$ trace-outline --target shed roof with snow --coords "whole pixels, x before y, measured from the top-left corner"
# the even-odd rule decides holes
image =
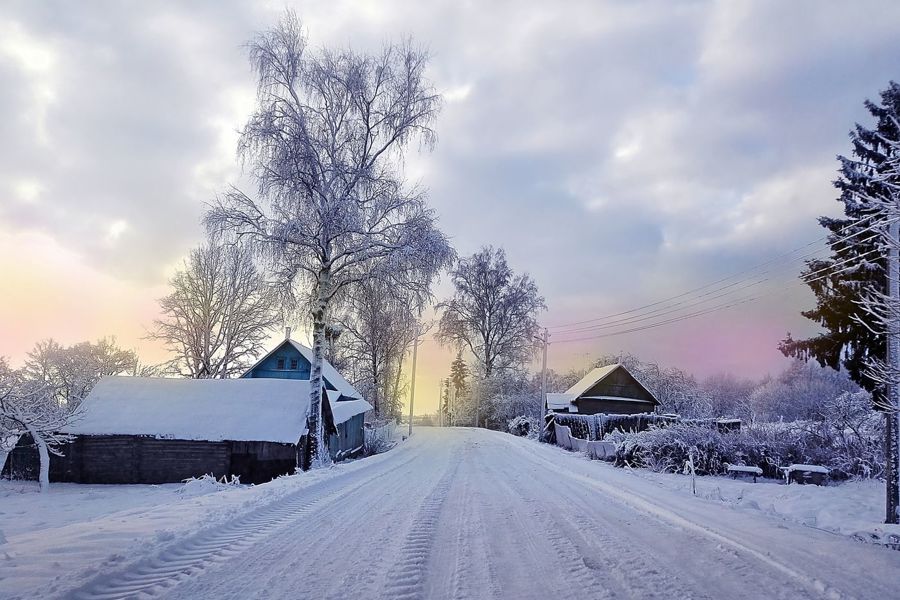
[[[564,393],[547,393],[547,408],[552,411],[588,414],[604,413],[609,414],[633,414],[653,411],[659,403],[655,396],[621,364],[613,364],[593,369]]]
[[[307,431],[306,420],[309,404],[310,389],[308,380],[260,378],[256,379],[189,379],[113,376],[102,378],[79,407],[77,420],[65,428],[63,432],[75,435],[134,435],[186,440],[221,441],[260,441],[295,444]],[[339,400],[344,394],[330,390],[327,394],[336,425],[373,408],[364,400]]]
[[[77,435],[138,435],[187,440],[221,441],[226,440],[295,443],[306,433],[306,417],[309,400],[309,381],[274,379],[195,379],[113,376],[101,380],[79,407],[77,420],[65,428],[64,432]]]

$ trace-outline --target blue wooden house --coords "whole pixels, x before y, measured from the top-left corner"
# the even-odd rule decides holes
[[[362,452],[364,441],[364,427],[365,413],[372,410],[372,406],[362,398],[361,394],[325,359],[322,370],[325,390],[328,402],[323,402],[323,415],[329,435],[328,444],[332,459],[339,460]],[[313,355],[312,349],[291,339],[289,328],[286,332],[286,339],[258,361],[243,374],[241,378],[250,379],[263,378],[278,379],[309,380]]]

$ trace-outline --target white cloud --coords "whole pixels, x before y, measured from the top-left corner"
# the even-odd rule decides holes
[[[129,223],[123,219],[114,220],[107,228],[104,238],[105,243],[110,246],[114,245],[124,233],[130,229]]]
[[[667,287],[687,286],[819,234],[813,216],[838,209],[830,184],[836,153],[847,152],[846,130],[867,117],[861,105],[896,74],[900,5],[876,1],[847,4],[722,1],[621,3],[586,0],[559,5],[545,2],[424,3],[311,0],[293,3],[308,29],[312,50],[328,44],[376,51],[385,41],[407,35],[428,46],[434,58],[428,71],[447,100],[438,124],[439,143],[433,155],[407,155],[408,175],[426,185],[446,231],[463,254],[487,243],[505,246],[516,267],[530,271],[547,295],[551,319],[565,310],[567,319],[630,308]],[[6,4],[0,10],[0,112],[11,117],[0,122],[0,189],[14,201],[0,203],[0,235],[14,231],[43,236],[105,277],[157,286],[204,233],[199,222],[205,201],[234,182],[244,184],[235,156],[236,133],[253,107],[254,82],[241,43],[276,19],[282,6],[217,2],[182,4],[78,5]],[[800,319],[793,305],[778,320]],[[13,259],[0,257],[0,270]]]
[[[13,188],[14,194],[19,201],[26,203],[34,203],[38,201],[40,196],[44,189],[42,184],[38,181],[34,179],[27,178],[13,182]]]

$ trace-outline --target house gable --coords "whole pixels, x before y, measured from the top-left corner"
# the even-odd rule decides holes
[[[658,404],[656,398],[621,365],[612,370],[604,377],[581,394],[579,398],[620,398],[646,401],[654,405]]]
[[[311,364],[309,360],[291,340],[286,340],[266,355],[255,365],[242,375],[242,378],[264,378],[310,380]],[[325,389],[333,391],[337,389],[334,383],[325,375]]]
[[[595,368],[567,390],[565,394],[548,395],[548,406],[551,410],[584,414],[634,414],[652,412],[659,403],[653,394],[621,365],[614,364]]]

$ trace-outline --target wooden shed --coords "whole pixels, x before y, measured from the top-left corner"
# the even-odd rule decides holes
[[[97,384],[79,409],[79,418],[62,432],[73,435],[75,440],[61,448],[63,456],[51,456],[50,480],[85,483],[167,483],[205,474],[239,476],[244,483],[260,483],[295,470],[307,431],[306,418],[309,400],[309,381],[265,378],[232,380],[123,377],[106,377]],[[323,400],[323,413],[331,456],[338,461],[362,450],[364,433],[363,418],[371,406],[362,399],[341,400],[340,392],[330,391]],[[37,454],[26,435],[19,442],[8,460],[10,475],[31,478],[36,474]]]
[[[242,482],[260,483],[305,465],[312,349],[289,339],[289,330],[285,340],[244,373],[240,379],[193,379],[121,377],[103,378],[80,406],[79,419],[63,430],[76,438],[61,449],[63,456],[51,456],[50,480],[90,483],[153,483],[174,482],[204,474],[240,476]],[[327,360],[323,365],[324,383],[322,413],[329,453],[334,461],[358,455],[364,448],[364,419],[372,407]],[[37,471],[37,452],[26,435],[11,453],[4,474],[32,478]]]
[[[634,414],[654,412],[659,403],[653,394],[642,384],[621,364],[613,364],[593,369],[564,393],[547,393],[547,408],[553,412],[587,414]]]
[[[83,402],[77,420],[62,431],[75,436],[75,440],[61,449],[64,456],[51,458],[51,480],[90,483],[153,483],[174,482],[208,473],[215,476],[238,475],[243,482],[258,483],[294,470],[297,458],[297,444],[306,431],[306,414],[309,392],[308,382],[277,380],[241,380],[153,378],[120,376],[103,378]]]

